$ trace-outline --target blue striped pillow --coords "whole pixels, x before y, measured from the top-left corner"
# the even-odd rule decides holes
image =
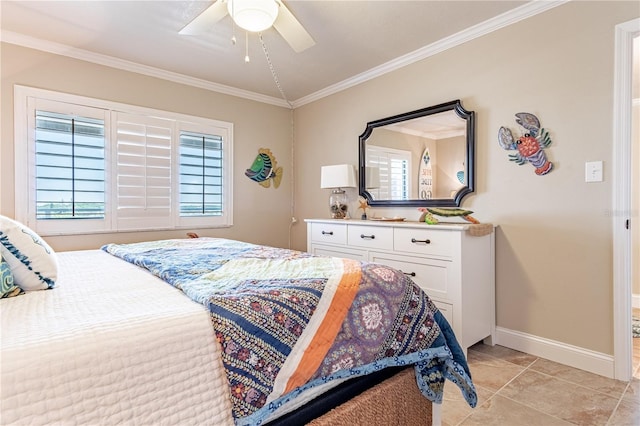
[[[17,296],[23,292],[19,287],[14,284],[14,280],[13,275],[9,266],[7,262],[0,255],[0,297],[3,298]]]
[[[58,266],[55,252],[51,248],[39,235],[21,223],[0,215],[0,253],[9,266],[14,278],[14,283],[24,291],[48,289],[54,287],[57,276]]]

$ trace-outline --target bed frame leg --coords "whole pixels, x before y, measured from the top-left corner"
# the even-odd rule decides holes
[[[434,403],[432,405],[432,426],[441,426],[442,422],[442,404]]]

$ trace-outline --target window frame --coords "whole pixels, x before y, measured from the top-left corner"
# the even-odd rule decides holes
[[[42,235],[71,235],[93,233],[109,233],[201,228],[231,227],[233,223],[233,123],[166,111],[24,86],[14,85],[14,193],[16,218]],[[68,106],[69,111],[92,112],[103,111],[105,118],[105,219],[36,219],[35,186],[35,109],[45,109],[38,106],[55,105],[58,111],[61,105]],[[117,128],[115,118],[118,113],[166,119],[173,122],[171,146],[171,216],[165,225],[131,229],[119,229],[115,217],[117,206],[117,150],[115,145]],[[181,130],[223,136],[223,214],[219,216],[199,216],[181,217],[179,209],[179,156],[180,142],[179,137]]]

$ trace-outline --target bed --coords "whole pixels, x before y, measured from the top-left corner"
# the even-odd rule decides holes
[[[100,250],[55,253],[57,271],[56,284],[46,291],[32,291],[0,301],[2,326],[0,361],[0,424],[190,424],[243,425],[308,423],[309,413],[296,418],[296,413],[315,405],[315,424],[341,424],[330,417],[340,415],[340,409],[359,399],[371,398],[412,381],[421,399],[441,402],[445,378],[456,384],[472,407],[478,401],[464,356],[448,324],[428,298],[404,274],[381,265],[315,256],[306,253],[217,238],[200,238],[105,246]]]

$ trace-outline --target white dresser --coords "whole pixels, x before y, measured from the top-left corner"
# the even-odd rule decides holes
[[[468,347],[485,338],[493,338],[495,331],[495,251],[493,226],[487,235],[473,236],[471,224],[447,224],[429,225],[419,222],[396,222],[349,220],[307,219],[307,251],[313,254],[347,258],[382,263],[400,270],[406,274],[429,295],[451,325],[458,340],[465,352]]]

